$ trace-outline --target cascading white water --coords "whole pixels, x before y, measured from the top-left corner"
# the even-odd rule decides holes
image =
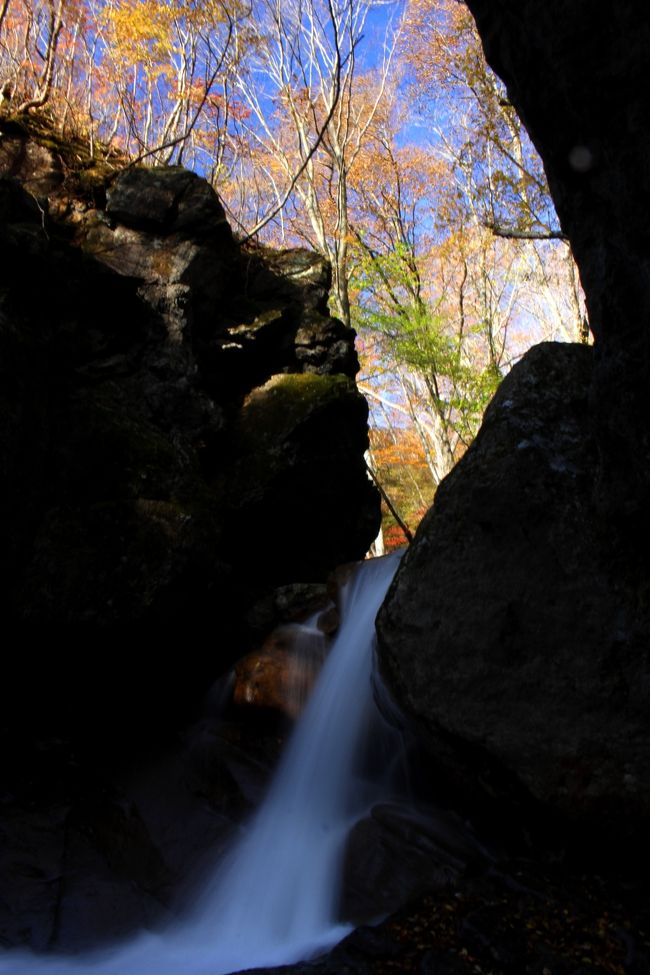
[[[332,946],[351,929],[337,922],[337,903],[345,841],[351,827],[380,796],[358,773],[366,736],[376,714],[371,685],[375,618],[398,564],[397,555],[363,562],[343,592],[342,625],[303,715],[288,746],[265,801],[201,894],[191,916],[175,927],[158,934],[146,933],[116,947],[110,955],[96,953],[74,958],[53,958],[12,951],[0,955],[0,975],[213,975],[223,975],[246,968],[277,965],[305,959]]]

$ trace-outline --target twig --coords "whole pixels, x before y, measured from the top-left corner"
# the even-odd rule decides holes
[[[504,227],[491,223],[486,223],[485,227],[491,231],[494,235],[502,238],[528,240],[558,240],[567,241],[569,237],[560,230],[536,231],[535,230],[525,231]]]
[[[288,187],[283,197],[276,207],[257,223],[244,239],[244,243],[248,241],[269,223],[285,206],[295,187],[323,140],[332,119],[340,98],[341,84],[341,57],[337,23],[332,5],[332,0],[328,0],[328,7],[334,33],[335,56],[334,79],[334,91],[331,105],[325,120],[313,144],[299,168],[292,178]]]
[[[222,54],[212,74],[206,83],[205,90],[193,117],[183,133],[175,138],[143,152],[130,162],[128,168],[134,167],[147,158],[158,153],[174,147],[180,143],[185,142],[192,132],[203,110],[217,76],[222,67],[231,42],[233,31],[233,19],[224,7],[224,12],[228,20],[228,35],[225,42]],[[212,54],[210,40],[206,38],[208,48]]]
[[[413,541],[413,534],[403,520],[397,511],[379,480],[367,461],[365,461],[366,469],[380,493],[390,512],[393,516],[398,524],[409,544]]]

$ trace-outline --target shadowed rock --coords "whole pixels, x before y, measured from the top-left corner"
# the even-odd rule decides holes
[[[525,811],[534,799],[543,809],[539,815],[579,824],[586,834],[606,835],[610,847],[639,833],[650,814],[650,738],[646,732],[650,693],[649,618],[644,598],[620,564],[613,565],[608,527],[592,497],[599,461],[589,422],[588,398],[592,373],[593,350],[580,346],[543,344],[530,351],[505,379],[487,411],[481,431],[470,449],[443,484],[398,572],[378,620],[380,664],[391,688],[426,739],[436,771],[479,806]]]
[[[180,168],[111,170],[88,160],[83,168],[58,138],[46,146],[19,130],[4,141],[0,162],[0,435],[0,468],[4,492],[0,506],[0,602],[7,621],[101,627],[92,637],[100,661],[110,656],[93,705],[83,704],[71,690],[69,674],[85,675],[88,636],[76,628],[57,659],[15,660],[18,676],[7,680],[9,711],[51,712],[50,699],[58,697],[64,723],[82,706],[84,722],[122,702],[124,726],[147,728],[145,714],[174,723],[218,674],[251,645],[247,613],[279,585],[297,580],[322,582],[338,562],[363,557],[377,531],[380,499],[366,476],[367,406],[351,380],[358,368],[353,333],[327,314],[330,269],[323,259],[304,250],[275,252],[236,243],[218,198],[206,181]],[[176,679],[159,667],[155,641],[141,640],[134,655],[104,628],[123,624],[164,625],[164,640],[186,645],[181,675]],[[301,389],[279,425],[268,386]],[[184,637],[189,622],[215,635],[210,644]],[[28,177],[40,181],[39,201],[19,184]],[[23,677],[27,670],[35,674],[36,688]],[[173,695],[179,706],[167,712]]]

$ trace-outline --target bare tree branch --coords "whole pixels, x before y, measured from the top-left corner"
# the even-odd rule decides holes
[[[130,162],[128,168],[135,166],[148,157],[175,147],[186,142],[194,129],[202,113],[217,77],[222,68],[232,40],[234,26],[232,17],[222,3],[222,7],[228,23],[228,30],[223,49],[215,67],[207,81],[201,98],[192,118],[182,134],[142,153]],[[209,37],[205,37],[205,41],[209,54],[213,54],[212,46]]]
[[[3,0],[2,4],[0,7],[0,33],[8,10],[11,0]]]
[[[64,0],[59,0],[55,8],[54,0],[50,0],[50,19],[47,45],[44,57],[45,63],[41,77],[38,83],[36,92],[32,98],[25,99],[16,110],[18,114],[25,112],[32,108],[39,108],[46,104],[51,92],[57,48],[63,24],[63,12]]]
[[[285,206],[297,184],[323,140],[333,117],[340,97],[341,89],[341,57],[338,28],[332,4],[332,0],[328,0],[328,8],[334,34],[335,58],[333,73],[334,88],[330,108],[313,144],[307,153],[302,163],[290,181],[289,185],[280,201],[268,214],[253,227],[243,242],[247,242],[269,223]]]
[[[555,240],[568,241],[567,236],[560,230],[550,230],[546,231],[540,230],[532,230],[526,231],[513,228],[504,227],[491,223],[485,223],[484,226],[491,231],[494,235],[502,238],[524,240]]]
[[[409,544],[413,541],[413,534],[401,517],[398,512],[375,473],[366,460],[365,464],[366,469],[371,478],[379,491],[381,496],[403,533]]]

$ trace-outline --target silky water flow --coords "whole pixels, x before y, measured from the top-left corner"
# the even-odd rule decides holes
[[[344,589],[341,627],[305,709],[288,744],[266,798],[202,890],[194,906],[180,922],[161,931],[143,933],[108,950],[71,957],[34,955],[17,949],[0,953],[0,975],[203,975],[224,975],[244,969],[285,964],[313,957],[341,940],[352,928],[336,920],[346,839],[352,826],[385,794],[386,777],[362,775],[363,758],[388,734],[373,700],[372,677],[375,618],[398,565],[398,555],[363,562]]]

